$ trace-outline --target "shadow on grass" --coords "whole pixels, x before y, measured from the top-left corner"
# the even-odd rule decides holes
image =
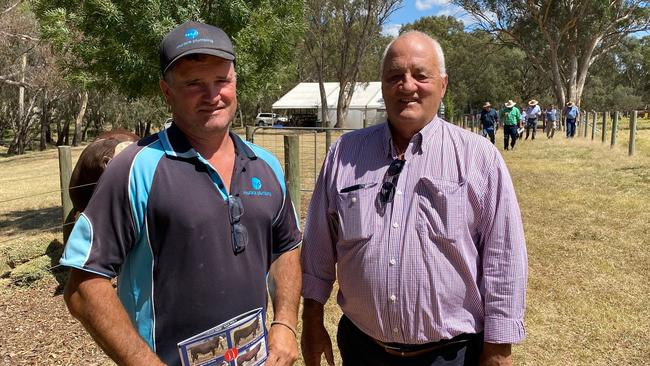
[[[0,232],[8,232],[3,235],[19,235],[21,231],[44,230],[49,230],[57,226],[62,225],[61,214],[61,208],[57,206],[53,207],[13,211],[3,214],[4,218],[0,223]]]

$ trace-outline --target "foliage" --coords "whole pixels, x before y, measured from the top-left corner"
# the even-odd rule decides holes
[[[178,24],[188,20],[195,20],[217,25],[225,30],[231,37],[236,48],[239,95],[244,102],[258,103],[266,96],[278,93],[278,86],[286,76],[296,43],[302,29],[302,2],[298,0],[285,1],[275,0],[241,0],[222,2],[193,0],[178,2],[163,2],[156,0],[131,1],[123,0],[87,0],[82,2],[71,0],[35,0],[35,11],[40,21],[43,36],[54,44],[59,52],[69,53],[75,57],[65,66],[84,81],[114,87],[127,98],[148,97],[158,95],[159,64],[158,55],[159,44],[164,35]]]

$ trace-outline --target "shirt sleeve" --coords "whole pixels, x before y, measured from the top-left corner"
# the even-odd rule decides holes
[[[336,190],[333,178],[334,174],[334,157],[338,141],[330,150],[324,162],[317,180],[308,211],[305,227],[303,248],[301,254],[303,277],[302,297],[325,304],[330,296],[336,276],[335,263],[336,265],[337,217],[332,199],[331,190]]]
[[[527,278],[527,254],[520,210],[510,175],[500,154],[495,154],[493,168],[488,175],[484,192],[481,219],[482,224],[480,248],[482,263],[481,291],[484,302],[484,341],[492,343],[520,343],[525,337],[523,318],[525,306],[525,293]]]
[[[273,250],[274,258],[283,253],[294,249],[300,246],[301,242],[301,234],[297,217],[288,189],[285,195],[285,200],[280,212],[272,226],[273,244]]]

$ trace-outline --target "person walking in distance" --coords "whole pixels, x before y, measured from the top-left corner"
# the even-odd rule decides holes
[[[541,114],[541,110],[538,104],[538,100],[533,99],[528,102],[528,106],[525,113],[526,115],[525,133],[526,131],[525,139],[527,140],[529,136],[531,129],[532,131],[532,135],[531,140],[535,139],[536,132],[538,119]]]
[[[503,124],[504,130],[504,150],[510,150],[514,149],[518,135],[518,125],[521,119],[521,114],[519,110],[515,105],[516,103],[510,99],[499,112],[500,118]]]
[[[493,109],[490,102],[486,102],[483,106],[480,116],[480,121],[482,132],[483,137],[489,136],[490,140],[494,145],[495,142],[495,129],[498,124],[499,120],[498,113]]]

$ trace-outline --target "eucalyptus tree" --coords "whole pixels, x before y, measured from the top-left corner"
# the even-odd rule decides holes
[[[322,110],[327,110],[327,102],[324,93],[323,80],[328,68],[339,85],[339,93],[337,99],[337,120],[334,127],[341,127],[346,118],[349,104],[352,98],[356,84],[367,61],[369,47],[382,41],[381,28],[391,14],[400,7],[401,0],[308,0],[306,4],[305,16],[308,26],[308,31],[305,37],[305,45],[314,63],[319,79]],[[378,58],[373,54],[375,58],[378,66]]]
[[[238,95],[241,104],[254,105],[279,92],[282,81],[287,78],[292,64],[296,44],[303,31],[302,0],[235,0],[224,2],[208,0],[167,1],[151,0],[134,1],[125,0],[34,0],[34,9],[40,21],[43,36],[54,44],[59,52],[70,53],[72,57],[66,68],[88,84],[101,88],[112,88],[129,98],[150,97],[159,96],[158,81],[160,76],[158,54],[159,43],[166,33],[179,24],[188,20],[201,21],[219,26],[232,37],[237,53]]]
[[[568,100],[580,103],[589,68],[601,55],[605,54],[618,44],[625,36],[638,31],[650,29],[650,11],[648,1],[632,0],[582,0],[568,1],[546,0],[453,0],[452,2],[461,6],[478,20],[481,27],[496,35],[504,43],[515,45],[525,51],[527,56],[548,78],[552,84],[556,102],[562,105]]]

